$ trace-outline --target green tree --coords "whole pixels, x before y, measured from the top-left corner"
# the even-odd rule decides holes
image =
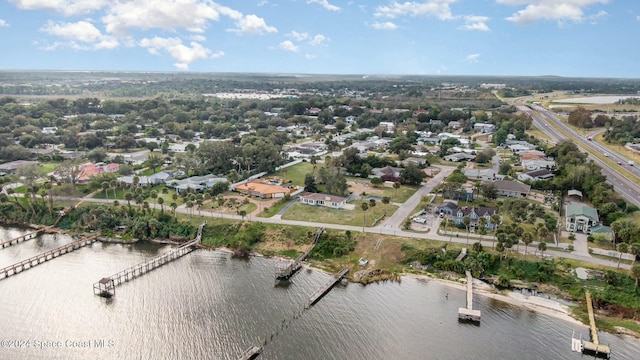
[[[390,202],[390,197],[388,196],[383,196],[381,200],[382,204],[385,205],[384,210],[384,214],[386,217],[387,213],[387,206]]]
[[[363,232],[364,232],[366,224],[366,213],[369,208],[369,206],[366,202],[362,202],[361,204],[361,208],[363,212],[363,218],[364,216],[363,225]]]
[[[305,191],[313,193],[317,193],[318,191],[317,185],[315,181],[315,176],[311,173],[309,173],[305,175],[304,183]]]
[[[420,185],[426,176],[426,174],[422,171],[414,164],[410,163],[401,171],[400,175],[401,183],[405,184],[414,185]]]
[[[524,242],[525,246],[525,259],[526,261],[528,247],[532,242],[534,237],[532,233],[527,231],[522,234],[522,241]]]
[[[631,272],[631,276],[635,279],[635,287],[637,291],[637,289],[640,277],[640,264],[635,264],[637,265],[633,265],[630,271]]]
[[[470,228],[470,226],[471,220],[469,216],[464,216],[463,219],[463,223],[466,229],[467,233],[467,244],[469,244]]]
[[[546,251],[547,250],[547,246],[546,242],[539,242],[538,247],[537,247],[540,252],[542,258],[543,256],[544,258],[544,251]]]

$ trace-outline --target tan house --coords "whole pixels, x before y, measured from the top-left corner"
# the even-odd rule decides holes
[[[300,201],[304,204],[315,206],[323,206],[338,209],[342,208],[346,204],[347,198],[342,197],[333,195],[318,193],[305,193],[300,196]]]
[[[236,186],[232,189],[242,194],[252,196],[263,198],[283,198],[287,194],[291,193],[292,189],[278,185],[269,184],[258,181],[252,181],[245,183]]]

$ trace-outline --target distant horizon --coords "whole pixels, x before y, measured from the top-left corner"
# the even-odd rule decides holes
[[[110,2],[106,0],[11,0],[0,2],[0,44],[5,50],[0,60],[0,69],[80,69],[60,71],[107,71],[220,73],[351,74],[397,76],[509,76],[640,79],[640,69],[636,63],[640,56],[640,47],[633,45],[640,30],[640,1],[581,0],[370,0],[365,3],[330,0],[263,0],[236,2],[227,0],[132,0]],[[562,74],[558,75],[520,75],[516,74]]]
[[[186,75],[193,74],[235,74],[283,76],[317,77],[327,76],[362,77],[364,80],[370,77],[388,78],[401,77],[465,78],[533,78],[542,79],[546,78],[569,79],[596,79],[633,80],[640,80],[640,77],[593,76],[578,76],[548,75],[502,75],[498,74],[490,75],[464,74],[421,74],[399,73],[390,73],[386,74],[380,73],[325,73],[275,72],[241,71],[195,71],[190,70],[186,71],[182,70],[118,70],[90,69],[17,69],[0,69],[0,72],[5,72],[26,73],[30,72],[73,73],[128,73],[133,74],[137,73]]]

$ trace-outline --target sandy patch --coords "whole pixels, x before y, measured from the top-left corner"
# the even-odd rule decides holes
[[[513,305],[522,307],[578,325],[584,326],[586,325],[569,315],[569,307],[555,301],[535,296],[527,296],[516,292],[508,291],[501,291],[499,292],[490,286],[482,282],[478,282],[474,281],[474,293],[483,296],[487,297]],[[407,274],[403,274],[403,276],[419,279],[434,281],[447,286],[461,290],[466,290],[466,284],[459,282],[441,279],[425,275]]]

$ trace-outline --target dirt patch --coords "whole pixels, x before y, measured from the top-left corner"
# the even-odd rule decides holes
[[[361,181],[348,181],[349,190],[358,195],[362,194],[363,192],[372,195],[383,196],[383,187],[373,187],[372,183]]]
[[[295,250],[299,252],[303,252],[307,250],[310,245],[298,243],[298,244],[292,239],[286,235],[279,229],[267,229],[264,236],[265,240],[259,245],[260,249],[268,251],[279,252],[287,250]]]

